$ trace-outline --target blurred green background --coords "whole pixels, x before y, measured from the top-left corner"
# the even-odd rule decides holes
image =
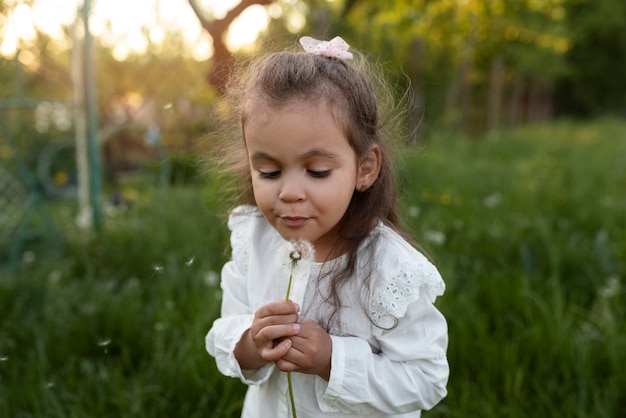
[[[410,105],[402,121],[408,136],[395,140],[402,215],[409,230],[431,255],[447,281],[447,293],[436,302],[449,321],[450,395],[424,417],[620,417],[626,409],[626,340],[624,286],[626,250],[626,81],[620,70],[626,66],[626,3],[621,0],[391,0],[386,2],[359,0],[108,1],[0,0],[0,417],[238,417],[245,386],[221,375],[204,349],[204,337],[220,308],[219,270],[229,256],[226,214],[232,203],[224,178],[204,162],[215,150],[215,116],[222,108],[222,90],[233,61],[270,50],[294,47],[300,34],[326,39],[339,35],[378,64],[399,100]],[[96,149],[89,159],[76,158],[91,140]],[[101,182],[86,189],[84,170]],[[94,42],[85,42],[85,10]]]

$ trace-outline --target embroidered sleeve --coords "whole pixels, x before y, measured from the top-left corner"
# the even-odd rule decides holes
[[[242,274],[247,274],[249,267],[250,252],[249,247],[250,239],[250,229],[252,221],[252,216],[249,216],[257,209],[253,206],[239,206],[232,211],[228,220],[228,226],[231,231],[231,235],[230,239],[232,251],[232,255],[233,261],[237,264]]]
[[[394,326],[397,320],[405,315],[408,306],[419,299],[422,295],[428,298],[432,304],[436,298],[444,293],[445,285],[438,271],[426,258],[401,263],[382,277],[373,291],[370,306],[370,317],[375,324],[383,328],[389,328]]]

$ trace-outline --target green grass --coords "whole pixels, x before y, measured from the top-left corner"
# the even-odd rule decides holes
[[[587,124],[561,122],[502,134],[497,141],[433,138],[416,150],[404,150],[398,171],[405,222],[439,267],[449,287],[437,304],[448,319],[450,332],[449,359],[451,367],[448,397],[424,417],[618,417],[626,408],[626,339],[624,281],[626,274],[626,122],[606,120]],[[29,258],[14,268],[0,272],[0,417],[167,417],[238,417],[245,387],[236,380],[221,376],[204,348],[204,336],[219,312],[219,287],[213,280],[227,257],[228,237],[224,221],[227,206],[216,179],[209,179],[205,185],[164,189],[140,188],[136,204],[129,210],[107,218],[102,236],[89,236],[72,226],[68,204],[54,204],[51,210],[65,246],[46,252],[47,237],[28,243]]]

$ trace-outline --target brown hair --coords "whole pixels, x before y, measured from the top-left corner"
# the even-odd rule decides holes
[[[316,101],[325,100],[330,106],[334,117],[359,159],[374,145],[380,147],[382,159],[381,169],[377,180],[365,191],[355,191],[346,212],[340,221],[339,228],[340,242],[336,244],[347,250],[347,261],[339,270],[330,272],[331,292],[326,299],[335,306],[335,315],[340,307],[339,288],[356,272],[357,266],[369,265],[375,250],[376,238],[370,233],[379,220],[404,236],[399,225],[395,179],[388,142],[385,136],[378,104],[379,100],[393,102],[391,90],[385,87],[383,77],[372,77],[365,58],[357,53],[354,60],[345,60],[320,56],[304,52],[277,52],[261,58],[251,63],[245,75],[233,79],[228,88],[230,103],[234,106],[240,136],[250,116],[261,104],[264,108],[279,109],[295,100]],[[241,135],[233,161],[238,177],[238,184],[241,190],[240,199],[245,203],[254,204],[250,169]],[[364,256],[369,259],[358,261],[359,249],[368,248]],[[328,320],[330,325],[333,315]]]

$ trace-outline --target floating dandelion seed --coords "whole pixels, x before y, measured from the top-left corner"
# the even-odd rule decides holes
[[[185,264],[186,266],[190,266],[194,263],[195,259],[195,257],[192,257],[188,259]]]
[[[166,104],[162,107],[166,110],[171,110],[173,106],[174,105],[170,102]]]
[[[50,389],[54,387],[56,385],[52,382],[47,382],[46,384],[46,388]]]
[[[101,347],[105,347],[111,344],[111,339],[103,339],[98,341],[97,345]]]
[[[9,357],[7,356],[0,356],[0,362],[4,362],[8,361]]]
[[[158,273],[162,272],[164,268],[162,265],[156,264],[154,265],[153,266],[153,270]]]

